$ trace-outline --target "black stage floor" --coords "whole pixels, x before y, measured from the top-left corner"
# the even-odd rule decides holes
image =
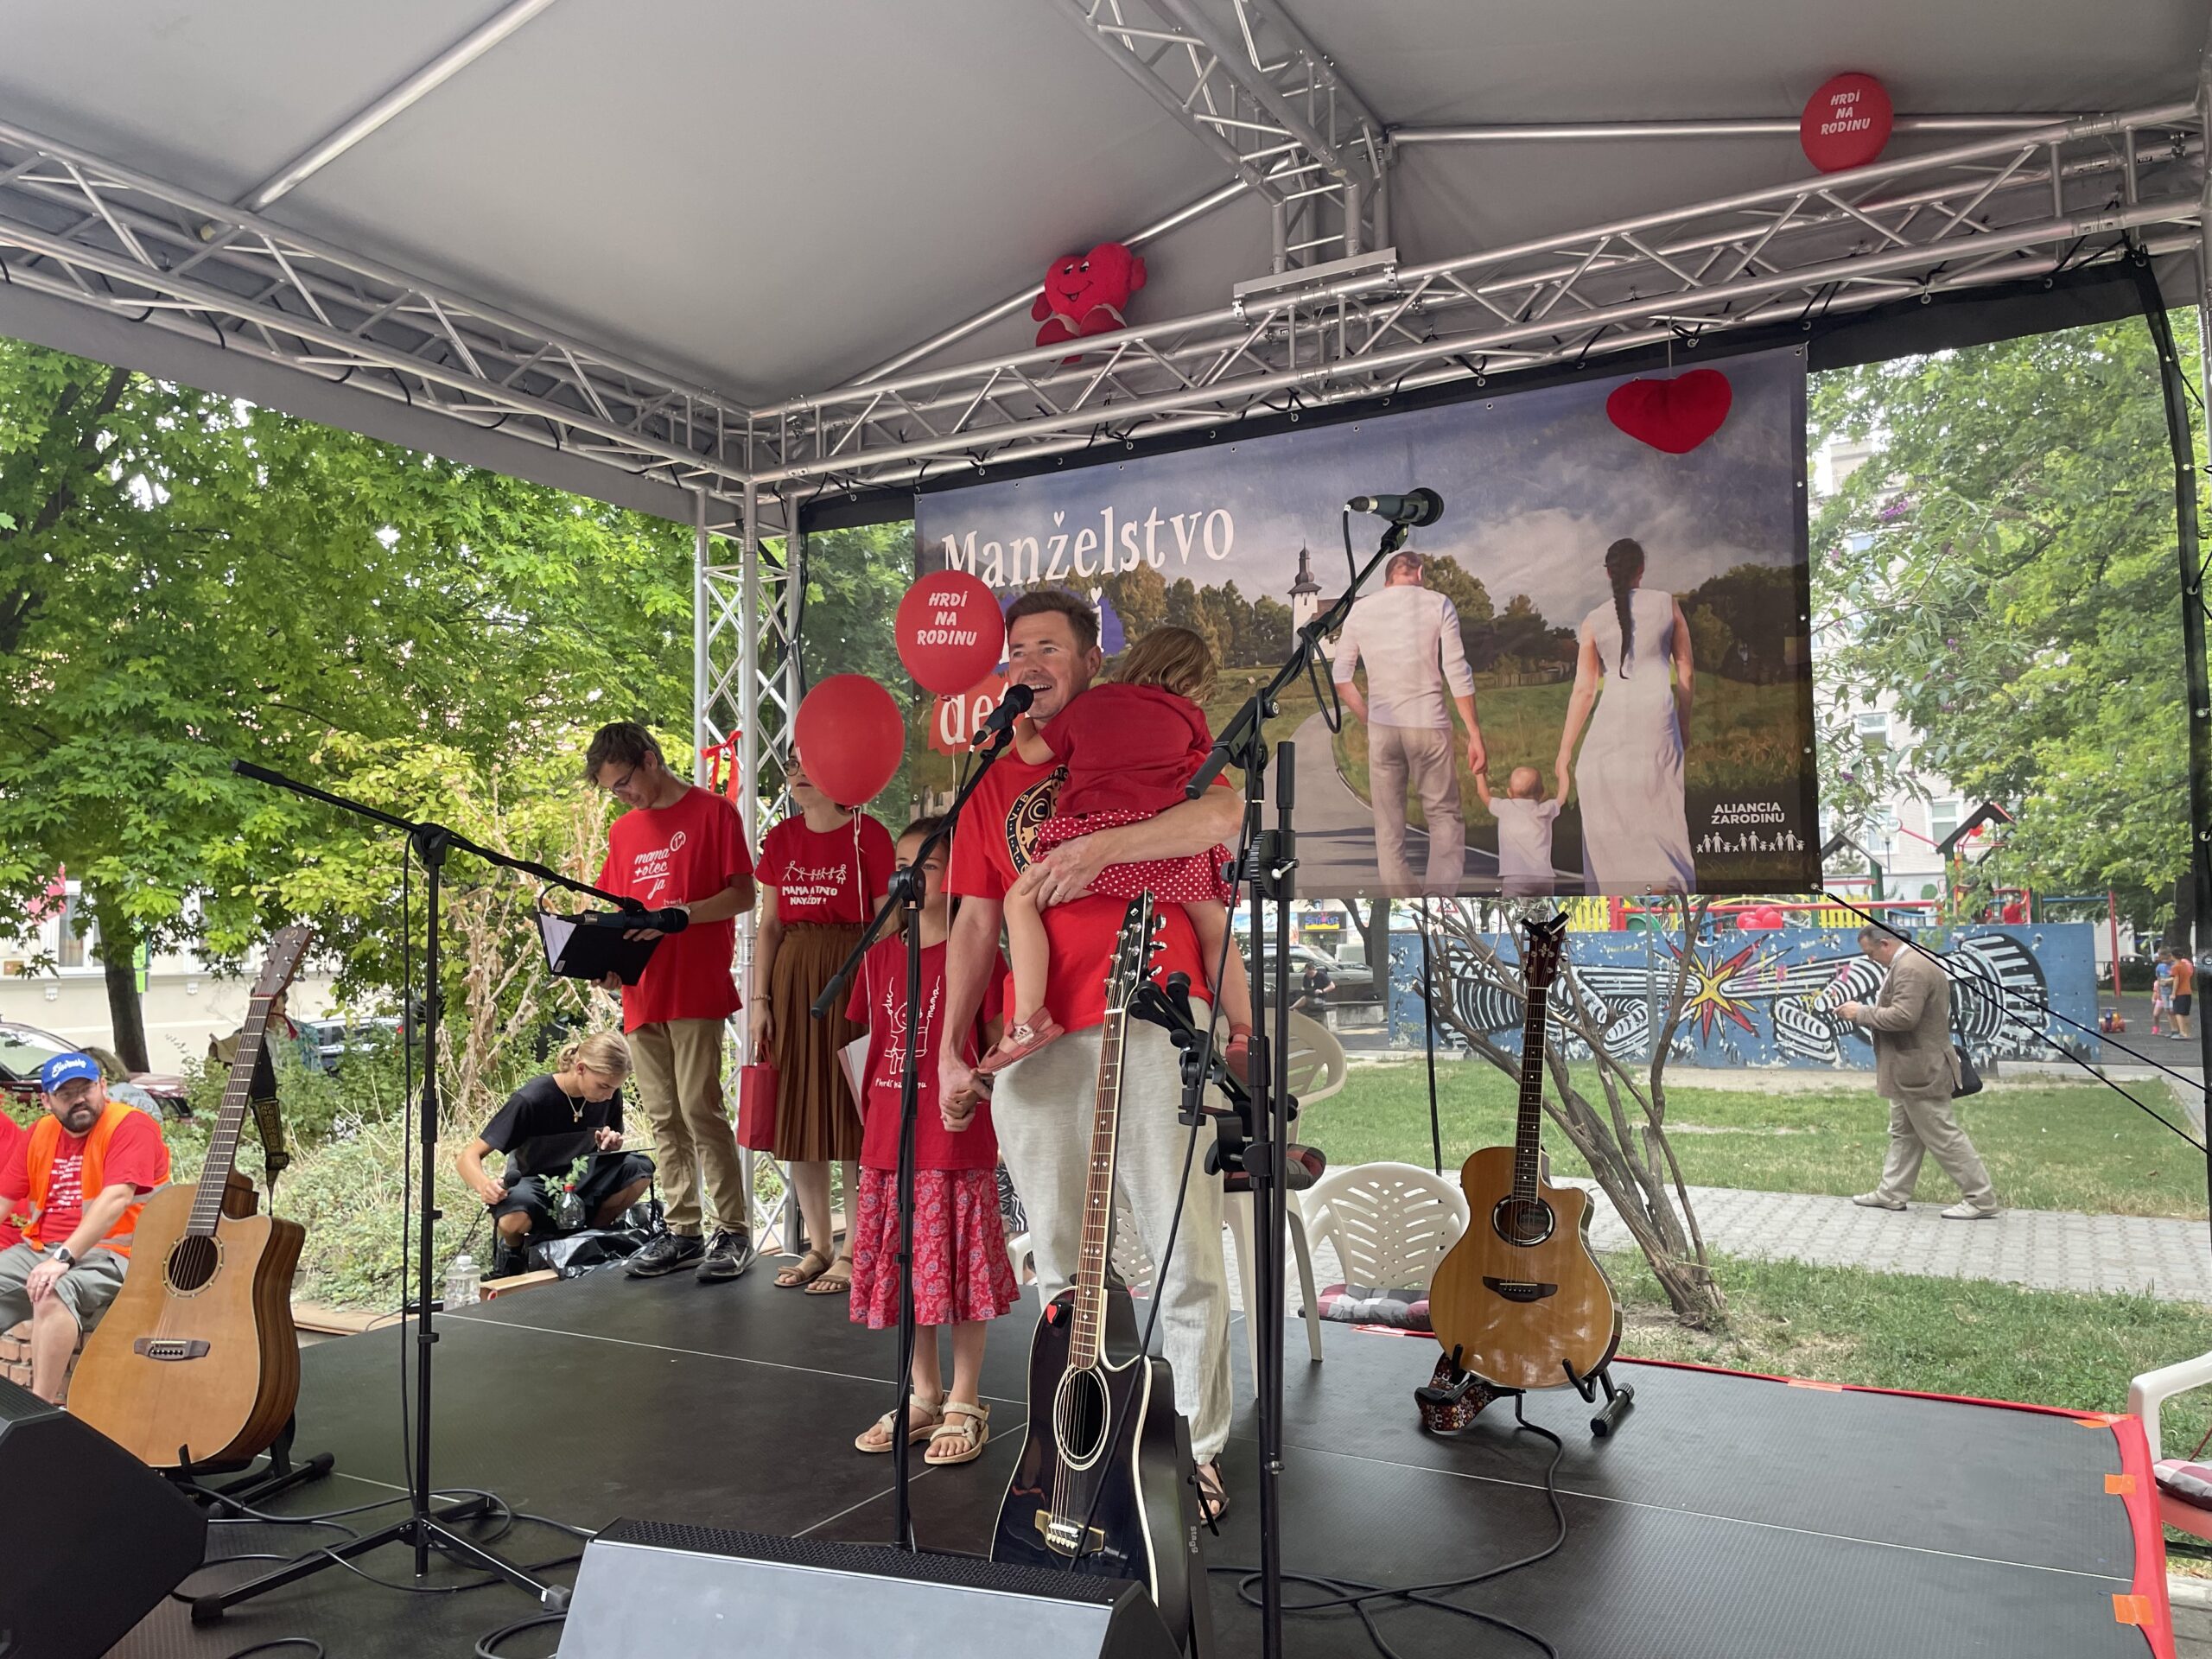
[[[1662,1366],[1624,1365],[1638,1402],[1616,1439],[1592,1441],[1583,1404],[1566,1390],[1530,1397],[1529,1414],[1567,1438],[1558,1478],[1569,1529],[1557,1555],[1460,1598],[1543,1633],[1567,1659],[1777,1659],[1777,1656],[2112,1656],[2171,1654],[2161,1580],[2139,1563],[2119,1438],[2099,1421]],[[441,1321],[435,1471],[442,1485],[489,1487],[514,1508],[594,1529],[620,1516],[866,1541],[890,1536],[889,1459],[853,1452],[851,1438],[889,1404],[892,1337],[851,1327],[842,1305],[777,1290],[759,1268],[736,1285],[628,1281],[609,1274],[519,1294]],[[1433,1363],[1431,1344],[1329,1327],[1323,1365],[1309,1366],[1295,1334],[1286,1414],[1285,1565],[1388,1584],[1465,1577],[1537,1548],[1554,1530],[1541,1483],[1550,1446],[1513,1427],[1503,1402],[1454,1441],[1424,1435],[1410,1396]],[[174,1603],[150,1616],[117,1651],[130,1659],[223,1657],[280,1636],[311,1636],[334,1657],[469,1654],[478,1636],[538,1610],[512,1588],[403,1596],[334,1568],[195,1630]],[[340,1474],[279,1500],[288,1513],[327,1510],[392,1496],[403,1476],[397,1328],[318,1344],[305,1354],[301,1449],[334,1452]],[[1033,1297],[995,1332],[984,1376],[995,1440],[976,1464],[917,1473],[915,1522],[925,1548],[982,1550],[1017,1443]],[[1525,1642],[1439,1612],[1386,1604],[1376,1618],[1402,1656],[1535,1655]],[[1212,1552],[1217,1564],[1256,1560],[1253,1418],[1241,1331],[1233,1342],[1242,1404],[1226,1462],[1232,1505]],[[1338,1612],[1289,1621],[1291,1655],[1371,1653],[1355,1618]],[[1258,1652],[1257,1619],[1216,1576],[1217,1649],[1235,1659]],[[216,1553],[299,1548],[304,1529],[219,1527]],[[500,1545],[518,1560],[542,1561],[577,1547],[551,1529],[520,1522]],[[525,1657],[553,1651],[552,1632],[538,1630],[502,1648]],[[406,1581],[410,1558],[388,1548],[362,1565]],[[190,1586],[213,1589],[250,1570],[211,1565]],[[465,1581],[440,1566],[429,1583]]]

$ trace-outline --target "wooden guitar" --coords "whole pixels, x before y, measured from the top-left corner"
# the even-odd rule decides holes
[[[1567,919],[1563,913],[1547,922],[1524,924],[1523,973],[1527,1001],[1515,1144],[1478,1150],[1465,1160],[1459,1176],[1471,1214],[1467,1231],[1449,1250],[1434,1272],[1429,1294],[1431,1325],[1446,1355],[1462,1370],[1503,1389],[1528,1389],[1562,1386],[1587,1378],[1613,1356],[1620,1334],[1620,1315],[1609,1283],[1589,1249],[1589,1198],[1579,1190],[1550,1187],[1540,1141],[1548,995],[1558,972]]]
[[[156,1469],[240,1462],[268,1448],[293,1414],[300,1384],[298,1345],[289,1295],[304,1234],[298,1224],[259,1215],[253,1187],[232,1168],[271,1001],[287,987],[313,937],[309,928],[296,925],[276,935],[251,992],[249,1009],[198,1184],[163,1187],[148,1198],[138,1221],[125,1282],[83,1351],[71,1386],[71,1413]]]
[[[1093,1115],[1080,1255],[1073,1284],[1047,1305],[1036,1329],[1030,1367],[1027,1439],[1001,1506],[990,1554],[991,1560],[1140,1581],[1149,1588],[1165,1622],[1194,1655],[1210,1646],[1211,1624],[1187,1426],[1175,1409],[1171,1370],[1164,1359],[1142,1354],[1131,1299],[1126,1287],[1108,1281],[1119,1109],[1119,1080],[1129,1005],[1148,976],[1163,925],[1149,894],[1129,901],[1109,974]]]

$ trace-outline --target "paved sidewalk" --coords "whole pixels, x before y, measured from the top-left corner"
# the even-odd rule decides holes
[[[1993,1281],[2043,1289],[2146,1294],[2163,1300],[2212,1304],[2212,1230],[2200,1221],[2010,1210],[1991,1221],[1944,1221],[1940,1204],[1916,1202],[1904,1213],[1862,1208],[1845,1198],[1692,1186],[1688,1191],[1708,1249],[1714,1255],[1789,1260],[1898,1274]],[[1600,1249],[1633,1249],[1631,1236],[1593,1182],[1580,1180],[1596,1201],[1591,1238]],[[1313,1245],[1317,1284],[1340,1282],[1343,1277],[1332,1252],[1317,1238]],[[1232,1267],[1231,1300],[1243,1305]]]
[[[1938,1203],[1916,1202],[1903,1213],[1864,1208],[1842,1197],[1691,1187],[1688,1192],[1708,1249],[1713,1254],[1862,1268],[1884,1272],[1995,1281],[2046,1289],[2139,1293],[2171,1301],[2212,1303],[2212,1229],[2198,1221],[2008,1210],[1992,1221],[1944,1221]],[[1595,1188],[1598,1209],[1591,1227],[1593,1243],[1604,1249],[1631,1247],[1629,1232]]]

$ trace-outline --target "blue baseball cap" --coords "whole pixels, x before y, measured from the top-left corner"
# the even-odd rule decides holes
[[[90,1055],[79,1052],[57,1055],[46,1061],[40,1068],[39,1077],[41,1089],[45,1093],[54,1094],[67,1082],[79,1078],[99,1080],[102,1074],[98,1064]]]

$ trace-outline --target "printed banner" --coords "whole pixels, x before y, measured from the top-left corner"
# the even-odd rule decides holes
[[[1709,932],[1690,951],[1690,999],[1669,1056],[1672,1063],[1719,1068],[1770,1065],[1872,1071],[1873,1056],[1866,1028],[1839,1018],[1834,1010],[1845,1001],[1872,1001],[1883,973],[1859,948],[1854,925],[1849,927]],[[2094,927],[2088,923],[2034,926],[1979,925],[1918,931],[1915,937],[1951,957],[1950,972],[1975,982],[1952,988],[1957,1030],[1977,1059],[2099,1060]],[[1586,1015],[1617,1058],[1647,1063],[1682,967],[1679,934],[1636,931],[1572,934],[1567,953]],[[1523,1027],[1524,1004],[1505,990],[1477,980],[1471,961],[1456,975],[1456,942],[1437,968],[1440,984],[1459,978],[1458,1010],[1465,1022],[1501,1046],[1517,1052]],[[1424,1022],[1419,938],[1393,936],[1389,1015],[1393,1044],[1421,1046]],[[1508,962],[1518,959],[1515,938],[1500,934],[1485,941]],[[1587,1046],[1571,1036],[1564,1039],[1570,1058],[1588,1058]],[[1569,993],[1564,975],[1551,992],[1557,1007]],[[1440,1020],[1440,1043],[1459,1040]]]
[[[918,497],[918,564],[974,573],[1006,600],[1033,586],[1069,587],[1100,606],[1108,675],[1122,645],[1169,625],[1198,633],[1221,671],[1200,703],[1215,732],[1291,652],[1295,632],[1331,608],[1349,582],[1339,511],[1352,494],[1435,490],[1445,512],[1368,582],[1326,646],[1321,698],[1303,682],[1286,698],[1270,737],[1295,740],[1301,894],[1797,893],[1820,885],[1805,552],[1804,361],[1795,350],[1737,358],[1682,375],[1589,381]],[[1355,515],[1352,553],[1361,566],[1376,550],[1381,521]]]

